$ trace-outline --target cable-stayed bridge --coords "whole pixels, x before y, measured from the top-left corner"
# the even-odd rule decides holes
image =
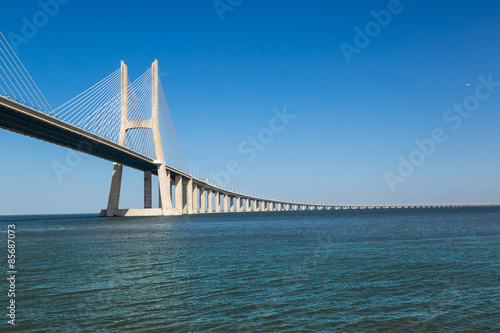
[[[258,197],[226,189],[195,177],[188,172],[159,78],[157,61],[143,74],[132,83],[129,79],[127,66],[122,62],[120,68],[110,75],[57,109],[52,109],[40,90],[6,40],[0,32],[0,127],[114,162],[107,208],[101,211],[101,216],[150,216],[190,214],[219,212],[282,211],[298,210],[391,208],[388,206],[344,206],[294,202]],[[124,165],[144,172],[144,209],[120,209],[119,204],[123,169]],[[158,176],[159,208],[152,208],[152,175]],[[160,135],[160,120],[163,116],[168,126]],[[391,206],[395,208],[409,208],[418,206]]]

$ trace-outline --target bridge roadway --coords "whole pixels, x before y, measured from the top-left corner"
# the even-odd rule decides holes
[[[0,127],[9,130],[69,148],[111,161],[123,164],[139,170],[157,172],[157,167],[154,163],[154,160],[125,147],[74,126],[56,118],[24,105],[18,103],[4,97],[0,96]]]
[[[4,97],[0,96],[0,127],[9,130],[88,154],[146,172],[157,174],[157,165],[154,160],[114,142],[103,138],[34,109]],[[376,209],[391,208],[463,207],[476,205],[420,205],[402,206],[324,205],[289,202],[246,195],[218,187],[203,180],[195,178],[188,174],[170,166],[166,165],[170,180],[174,186],[175,192],[171,193],[172,203],[172,215],[220,212],[314,210]],[[118,209],[115,216],[154,215],[162,215],[161,209]],[[215,196],[215,207],[213,207],[213,196]],[[105,215],[105,209],[100,213]],[[223,208],[220,201],[224,202]]]

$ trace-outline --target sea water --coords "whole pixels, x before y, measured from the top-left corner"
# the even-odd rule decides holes
[[[24,332],[370,332],[500,332],[500,207],[479,208],[378,209],[374,210],[276,212],[187,215],[178,217],[100,218],[90,215],[42,216],[0,216],[0,226],[4,241],[4,273],[7,277],[7,225],[15,225],[16,263],[15,326],[8,324],[9,282],[2,283],[1,329]]]

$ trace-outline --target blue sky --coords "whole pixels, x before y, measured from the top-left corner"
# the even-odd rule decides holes
[[[305,201],[343,204],[500,203],[500,89],[493,82],[500,82],[500,3],[493,1],[352,1],[345,2],[232,0],[212,1],[123,1],[117,2],[60,0],[58,12],[26,42],[18,45],[18,54],[53,107],[57,107],[116,70],[124,59],[132,80],[144,72],[156,58],[159,62],[162,83],[187,163],[206,173],[224,171],[229,161],[238,161],[242,171],[231,179],[231,185],[250,191]],[[1,161],[0,214],[66,213],[97,212],[106,206],[113,163],[85,155],[60,182],[53,170],[53,162],[65,163],[70,153],[67,149],[0,129]],[[0,29],[5,34],[23,35],[24,18],[30,22],[44,8],[36,1],[15,1],[2,4]],[[277,110],[295,115],[249,163],[237,147],[268,127]],[[142,173],[130,169],[125,172],[121,208],[140,207],[142,202]],[[445,140],[424,151],[414,141],[429,142],[435,129],[441,129]],[[359,29],[366,35],[348,61],[340,45],[356,47],[356,36]],[[454,103],[475,102],[466,118],[453,111]],[[493,81],[490,92],[479,77]],[[376,23],[372,10],[387,21]],[[475,98],[477,88],[487,98]],[[390,23],[382,13],[390,13]]]

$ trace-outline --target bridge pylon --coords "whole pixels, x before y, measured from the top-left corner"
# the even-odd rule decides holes
[[[166,167],[159,129],[158,112],[159,114],[159,91],[158,62],[156,59],[152,65],[152,114],[151,119],[145,120],[129,120],[128,115],[128,69],[125,63],[121,61],[121,119],[119,136],[118,141],[119,145],[125,146],[127,133],[130,129],[151,129],[153,133],[153,137],[155,152],[155,163],[157,166],[157,170],[159,185],[159,209],[152,209],[152,188],[151,183],[152,171],[144,171],[144,209],[119,209],[119,203],[123,170],[124,164],[114,163],[111,185],[107,209],[101,212],[101,216],[136,216],[179,215],[183,213],[172,208],[171,187],[171,176],[170,172]]]

